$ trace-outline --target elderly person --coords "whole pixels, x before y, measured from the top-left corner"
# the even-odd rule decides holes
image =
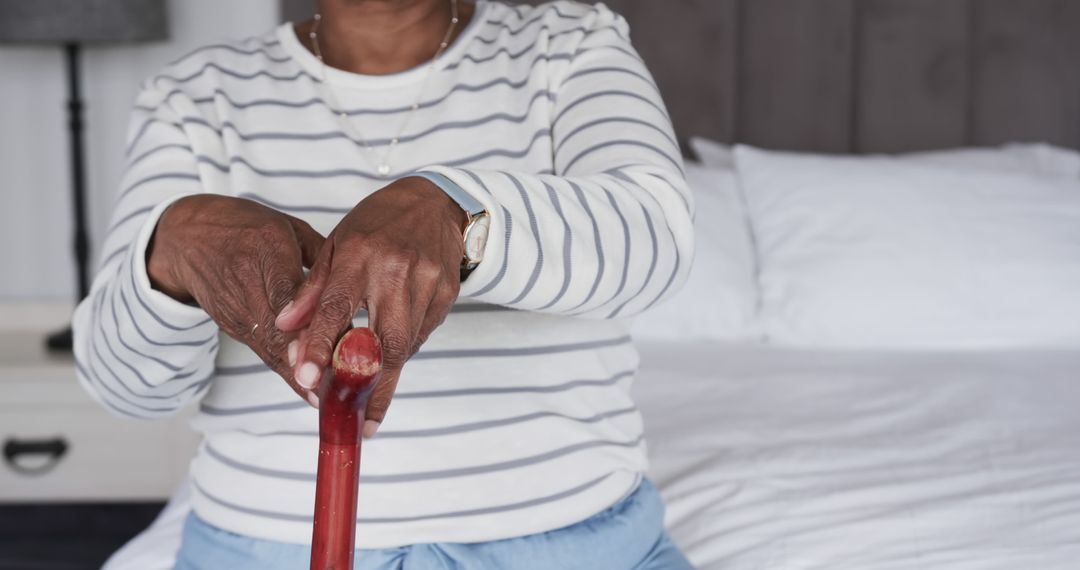
[[[663,530],[661,499],[647,479],[642,422],[628,392],[638,362],[625,322],[678,290],[692,259],[691,198],[683,178],[679,150],[657,88],[629,42],[626,21],[604,7],[561,1],[534,7],[459,0],[319,0],[313,19],[240,42],[207,46],[168,66],[145,84],[137,102],[127,150],[128,165],[92,293],[76,311],[78,378],[109,410],[124,416],[155,419],[198,402],[194,425],[206,438],[192,464],[193,510],[185,526],[178,569],[304,568],[309,557],[317,451],[317,392],[336,340],[351,325],[372,327],[383,344],[385,374],[367,409],[357,560],[361,568],[689,568]]]

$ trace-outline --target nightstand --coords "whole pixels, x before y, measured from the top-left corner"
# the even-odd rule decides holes
[[[149,524],[184,477],[199,439],[188,427],[187,414],[160,421],[122,419],[111,416],[85,392],[76,380],[72,356],[51,354],[44,349],[44,335],[67,324],[71,307],[57,304],[0,304],[0,452],[0,570],[76,570],[100,568],[106,557]]]
[[[84,391],[77,381],[71,356],[49,354],[42,343],[46,332],[61,327],[68,317],[71,308],[60,305],[0,305],[0,446],[4,455],[0,470],[0,503],[97,502],[159,501],[169,497],[183,477],[200,438],[188,427],[187,414],[159,422],[112,417]]]

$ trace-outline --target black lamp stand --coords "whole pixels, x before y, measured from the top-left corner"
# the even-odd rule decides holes
[[[77,293],[80,301],[86,297],[89,291],[89,239],[87,227],[86,200],[86,185],[83,106],[81,90],[80,57],[81,51],[79,43],[69,42],[64,44],[68,97],[67,103],[70,153],[73,226],[73,249],[76,265]],[[72,351],[72,329],[69,327],[51,334],[46,339],[46,345],[50,350],[61,351]]]

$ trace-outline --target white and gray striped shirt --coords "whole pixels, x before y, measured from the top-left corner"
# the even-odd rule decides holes
[[[533,8],[480,1],[472,22],[436,62],[416,111],[392,156],[393,178],[421,169],[442,173],[485,204],[493,220],[484,262],[462,285],[460,302],[406,367],[388,416],[376,437],[365,444],[360,493],[358,547],[372,548],[418,543],[487,541],[551,530],[583,520],[616,502],[636,486],[646,466],[641,418],[627,392],[638,362],[625,321],[678,289],[692,260],[692,200],[684,182],[679,149],[655,84],[629,42],[625,21],[604,7],[561,1]],[[178,303],[149,287],[143,256],[162,209],[184,194],[217,193],[249,198],[305,219],[325,235],[357,201],[382,186],[362,142],[351,138],[327,103],[319,63],[286,25],[260,38],[200,48],[149,80],[138,99],[129,136],[128,166],[91,294],[75,311],[76,353],[80,381],[108,409],[125,417],[158,418],[198,402],[194,425],[206,438],[192,466],[194,511],[211,524],[240,534],[298,544],[310,541],[317,452],[317,412],[299,398],[246,347],[224,335],[200,308]],[[326,76],[354,126],[376,146],[392,138],[416,96],[426,68],[391,75],[363,76],[330,69]]]

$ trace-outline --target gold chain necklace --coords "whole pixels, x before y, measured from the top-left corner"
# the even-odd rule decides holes
[[[313,25],[309,34],[315,55],[321,64],[321,80],[329,105],[345,130],[350,132],[363,146],[376,168],[377,175],[381,178],[387,177],[391,171],[389,159],[413,116],[419,108],[422,97],[437,60],[448,46],[451,37],[459,21],[457,0],[450,0],[451,8],[451,17],[449,26],[437,50],[428,65],[415,100],[399,127],[396,134],[386,145],[386,149],[380,157],[375,152],[366,139],[356,130],[338,99],[332,85],[326,81],[327,68],[318,38],[318,31],[322,18],[320,13],[315,13]]]

